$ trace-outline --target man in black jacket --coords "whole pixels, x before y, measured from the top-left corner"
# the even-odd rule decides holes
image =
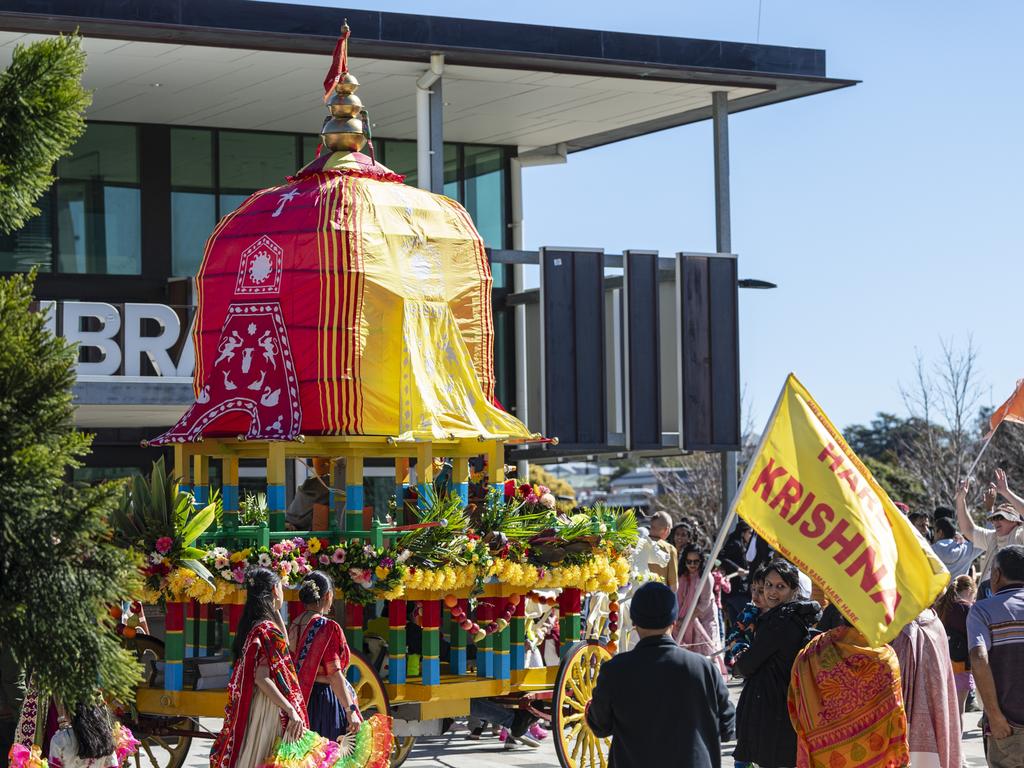
[[[650,581],[637,591],[631,601],[630,616],[641,639],[633,650],[615,657],[602,665],[586,716],[587,723],[597,737],[612,737],[610,768],[686,766],[690,768],[721,768],[721,742],[734,738],[735,714],[722,675],[709,659],[681,648],[671,639],[669,632],[677,617],[676,595],[663,584]]]

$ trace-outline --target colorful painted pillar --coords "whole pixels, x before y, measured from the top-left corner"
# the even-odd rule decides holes
[[[495,441],[490,448],[488,456],[488,474],[491,488],[495,489],[500,493],[504,493],[505,474],[504,453],[504,445],[499,441]]]
[[[363,477],[363,457],[347,457],[345,465],[345,490],[346,494],[345,503],[345,531],[362,531],[364,498]]]
[[[179,488],[181,492],[188,493],[193,492],[192,468],[190,457],[184,445],[174,445],[173,449],[174,453],[174,473],[179,479]]]
[[[402,600],[394,600],[389,603],[388,609],[389,623],[389,683],[397,685],[406,683],[407,646],[406,639],[406,620],[407,616],[406,601]]]
[[[168,601],[166,605],[165,628],[165,659],[164,688],[169,691],[183,691],[183,661],[185,657],[185,637],[184,632],[186,607],[184,603]]]
[[[302,614],[305,609],[304,603],[297,599],[287,601],[287,622],[289,623]]]
[[[209,618],[211,606],[207,604],[197,604],[196,608],[197,614],[196,620],[198,625],[198,647],[195,655],[203,657],[209,656],[211,643]]]
[[[510,655],[510,626],[506,625],[503,629],[499,630],[492,635],[492,652],[494,659],[494,677],[499,680],[506,681],[510,679],[511,662]],[[492,606],[492,616],[496,619],[504,615],[506,602],[506,598],[493,598],[491,602]]]
[[[482,678],[495,678],[495,662],[493,650],[493,635],[488,635],[477,643],[477,677]],[[491,604],[484,599],[477,602],[476,617],[476,622],[481,629],[487,626],[494,618]]]
[[[197,601],[193,600],[189,600],[185,605],[184,640],[184,658],[191,658],[197,655],[198,620]]]
[[[238,457],[223,457],[222,467],[223,481],[221,494],[223,509],[222,519],[225,529],[232,530],[238,527],[239,521],[239,488]]]
[[[449,611],[449,627],[450,647],[449,666],[452,674],[461,675],[467,674],[467,633],[453,617]],[[458,602],[464,615],[468,614],[469,610],[468,600],[463,599]]]
[[[440,685],[440,638],[441,610],[442,602],[438,600],[426,600],[421,602],[422,610],[422,616],[421,621],[422,635],[421,672],[423,685]]]
[[[232,597],[232,602],[223,606],[223,630],[225,651],[231,656],[235,636],[244,605],[245,597],[245,593],[239,589],[238,594]]]
[[[285,443],[276,441],[269,443],[267,463],[267,502],[269,514],[270,531],[281,531],[285,529],[285,515],[286,505],[285,501],[286,467]]]
[[[363,647],[364,623],[364,606],[354,603],[348,602],[345,605],[345,633],[347,642],[351,650],[362,652]],[[359,672],[354,666],[350,666],[348,673],[349,682],[355,685],[359,680]]]
[[[428,505],[428,493],[432,496],[434,479],[433,448],[432,443],[426,442],[417,444],[417,461],[416,472],[417,476],[418,508],[423,509]]]
[[[469,463],[467,458],[455,458],[453,461],[452,478],[453,488],[462,500],[463,507],[467,507],[469,503]]]
[[[396,524],[403,525],[405,517],[405,504],[404,500],[407,487],[406,478],[409,471],[409,458],[395,458],[395,476]]]
[[[196,508],[204,508],[209,502],[210,497],[209,478],[209,457],[204,455],[198,455],[194,457],[193,466],[193,486],[192,491]]]
[[[558,597],[560,641],[560,654],[581,638],[581,621],[580,617],[581,601],[581,590],[565,588],[561,591]]]
[[[525,617],[526,597],[521,595],[519,601],[516,605],[510,625],[511,646],[510,659],[511,671],[525,670],[525,639],[526,621]]]

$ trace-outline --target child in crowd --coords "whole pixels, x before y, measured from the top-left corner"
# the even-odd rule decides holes
[[[758,617],[764,608],[763,593],[765,574],[764,566],[760,566],[754,573],[751,580],[751,602],[747,604],[726,636],[725,641],[725,655],[724,659],[727,667],[731,669],[736,658],[749,647],[754,634]]]
[[[718,626],[720,639],[724,642],[725,638],[725,625],[723,611],[722,594],[731,594],[731,578],[724,575],[721,569],[721,562],[717,560],[711,574],[714,598],[716,606],[716,615]]]

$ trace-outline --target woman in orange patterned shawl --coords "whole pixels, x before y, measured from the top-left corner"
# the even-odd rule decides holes
[[[909,765],[910,757],[907,735],[907,719],[903,705],[899,668],[895,652],[887,645],[877,648],[869,647],[863,635],[850,625],[838,627],[813,639],[799,654],[793,666],[788,699],[789,713],[798,738],[797,768],[900,768]]]
[[[228,688],[229,701],[225,711],[224,726],[211,748],[210,768],[258,768],[271,753],[277,740],[294,741],[303,735],[308,725],[307,713],[279,611],[283,603],[283,591],[279,577],[267,568],[251,568],[246,575],[247,600],[238,626],[233,649],[235,662]]]

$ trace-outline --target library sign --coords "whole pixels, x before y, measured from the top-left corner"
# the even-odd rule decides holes
[[[81,353],[77,368],[78,376],[121,376],[192,377],[194,366],[194,349],[189,336],[191,329],[191,312],[186,313],[163,304],[143,303],[128,303],[117,305],[102,302],[56,301],[39,301],[39,310],[48,312],[47,326],[51,331],[80,346]],[[143,365],[143,360],[148,360],[149,367]]]

